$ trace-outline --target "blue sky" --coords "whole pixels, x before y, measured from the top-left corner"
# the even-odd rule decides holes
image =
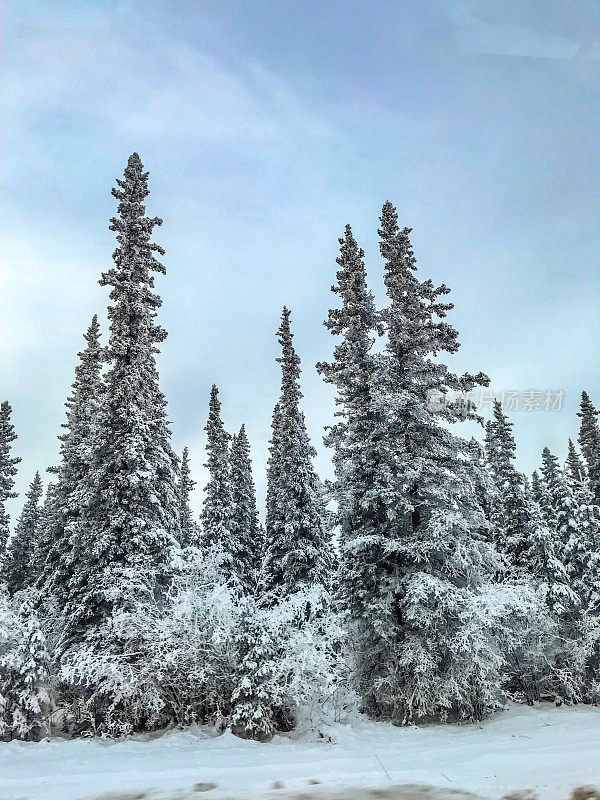
[[[331,303],[338,238],[348,220],[365,252],[370,282],[378,300],[383,301],[376,231],[381,204],[388,198],[397,206],[401,223],[411,227],[421,275],[450,285],[462,348],[451,360],[456,371],[487,371],[495,390],[564,390],[563,411],[514,413],[520,468],[533,470],[545,443],[564,457],[567,437],[577,434],[576,406],[583,387],[600,406],[599,349],[600,157],[600,6],[595,2],[452,0],[448,2],[226,2],[5,2],[3,19],[2,244],[0,255],[0,394],[13,404],[21,467],[17,487],[23,492],[35,471],[55,462],[59,429],[83,331],[96,311],[104,321],[108,295],[96,280],[109,263],[115,242],[107,226],[115,206],[110,190],[133,149],[139,152],[150,174],[149,212],[165,219],[155,238],[166,248],[167,276],[156,281],[164,302],[160,320],[170,333],[158,362],[178,450],[190,446],[194,477],[203,484],[204,428],[211,382],[220,386],[225,422],[232,432],[245,422],[251,439],[259,496],[263,497],[270,414],[280,388],[275,335],[282,305],[289,305],[303,368],[304,408],[323,477],[330,474],[329,456],[320,439],[333,410],[332,395],[313,369],[316,361],[329,358],[334,341],[321,324]]]

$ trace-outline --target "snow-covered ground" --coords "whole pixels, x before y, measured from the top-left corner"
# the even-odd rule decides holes
[[[0,743],[0,799],[8,800],[77,800],[105,795],[117,797],[147,792],[150,798],[275,798],[310,794],[323,798],[351,796],[356,788],[390,789],[403,784],[424,784],[445,790],[439,796],[455,794],[452,790],[465,790],[491,799],[529,788],[543,800],[566,799],[573,787],[600,783],[600,709],[583,706],[568,708],[514,706],[475,725],[455,725],[402,728],[365,722],[353,727],[334,727],[329,742],[279,736],[267,745],[238,739],[228,732],[215,738],[201,731],[174,732],[151,739],[131,738],[118,741],[99,740],[57,740],[39,743]]]

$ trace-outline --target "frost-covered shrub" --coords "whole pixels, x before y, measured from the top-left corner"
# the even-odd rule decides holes
[[[194,548],[188,548],[178,566],[178,574],[169,591],[163,607],[145,618],[148,634],[148,647],[150,664],[167,710],[173,721],[179,724],[218,722],[229,715],[237,655],[235,642],[241,614],[239,584],[228,585],[220,570],[221,559],[219,554],[206,555]]]
[[[330,595],[321,585],[313,585],[281,598],[276,604],[263,607],[246,597],[237,640],[238,650],[237,682],[233,694],[232,730],[244,738],[268,739],[277,730],[288,730],[295,727],[318,732],[334,722],[339,722],[356,709],[356,697],[351,690],[346,658],[348,646],[347,635],[339,614],[333,610]]]
[[[87,735],[102,734],[112,736],[126,735],[136,730],[158,728],[167,721],[162,712],[164,705],[154,678],[146,663],[134,660],[121,653],[99,652],[89,647],[82,646],[69,652],[63,660],[59,672],[59,681],[63,701],[69,705],[65,710],[66,721],[71,732]]]
[[[311,730],[318,730],[333,723],[343,721],[356,709],[356,698],[349,685],[348,656],[349,644],[341,616],[333,609],[330,594],[321,586],[317,585],[287,596],[270,614],[272,635],[284,644],[274,672],[284,683],[288,706],[293,710],[295,724]]]
[[[47,734],[51,709],[50,690],[50,660],[44,635],[30,597],[25,593],[18,593],[11,601],[3,585],[0,589],[0,736],[6,738],[31,739],[36,740]]]
[[[277,730],[286,730],[296,726],[315,731],[341,719],[355,707],[355,697],[349,688],[345,665],[346,636],[339,617],[332,609],[330,596],[322,586],[314,585],[290,594],[271,607],[260,608],[247,599],[244,615],[240,621],[238,681],[233,694],[232,728],[236,734],[248,738],[268,739]]]
[[[390,689],[388,700],[395,703],[396,722],[404,722],[433,719],[480,719],[485,713],[500,707],[507,697],[532,702],[544,697],[556,697],[560,690],[567,697],[575,691],[578,655],[575,643],[565,642],[559,634],[558,626],[548,610],[543,591],[528,583],[484,583],[476,589],[460,589],[427,575],[415,575],[407,587],[406,598],[405,637],[398,645],[393,696]],[[559,654],[569,648],[573,648],[570,670],[557,668]]]
[[[235,662],[234,635],[238,613],[236,590],[227,586],[219,571],[219,555],[205,556],[194,547],[175,552],[173,564],[175,576],[166,594],[156,600],[148,600],[148,593],[140,593],[144,601],[112,616],[99,632],[102,641],[112,643],[112,647],[99,653],[93,643],[70,650],[63,655],[59,677],[64,700],[69,709],[68,718],[73,730],[95,734],[122,735],[135,730],[151,729],[169,725],[211,722],[228,713]]]

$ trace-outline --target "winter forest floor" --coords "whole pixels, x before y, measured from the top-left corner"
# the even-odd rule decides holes
[[[330,742],[303,737],[279,736],[267,745],[238,739],[228,732],[215,738],[201,729],[172,732],[152,738],[132,737],[117,741],[94,739],[45,741],[40,743],[0,743],[0,800],[79,800],[83,798],[164,800],[235,798],[281,800],[292,798],[331,800],[362,798],[405,800],[456,800],[470,796],[496,798],[530,792],[545,800],[567,799],[575,787],[600,785],[600,708],[581,706],[568,708],[514,706],[477,724],[401,728],[364,721],[351,727],[339,726],[330,729]]]

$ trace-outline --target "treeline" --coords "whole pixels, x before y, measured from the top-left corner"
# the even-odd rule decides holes
[[[447,322],[449,288],[419,278],[408,228],[400,228],[394,206],[384,203],[379,231],[388,304],[379,310],[368,287],[363,254],[348,225],[341,239],[335,292],[338,302],[324,323],[336,339],[332,359],[316,367],[336,391],[336,416],[324,439],[333,456],[335,479],[324,486],[313,467],[314,454],[301,408],[300,361],[294,346],[289,309],[284,308],[279,329],[281,393],[273,414],[268,463],[265,525],[259,519],[246,428],[231,436],[224,427],[217,387],[212,388],[206,427],[208,480],[200,521],[191,512],[189,500],[193,488],[187,448],[180,458],[174,453],[154,356],[166,334],[156,320],[161,301],[153,286],[164,252],[151,238],[161,219],[146,216],[147,175],[137,154],[132,154],[113,194],[119,206],[110,226],[118,238],[112,266],[99,279],[109,290],[109,338],[104,346],[96,315],[84,337],[60,442],[60,458],[45,492],[37,472],[11,536],[5,502],[12,497],[19,457],[12,455],[16,438],[7,401],[0,408],[0,547],[3,586],[0,592],[0,736],[37,739],[57,730],[71,735],[117,734],[195,723],[229,726],[237,735],[266,740],[276,731],[346,719],[358,710],[396,723],[479,718],[511,699],[523,701],[597,702],[600,697],[600,430],[597,411],[583,392],[578,452],[571,441],[565,466],[545,448],[541,468],[529,480],[515,468],[515,443],[509,419],[497,401],[482,443],[457,437],[448,423],[480,419],[467,393],[490,382],[485,373],[454,375],[440,357],[458,351],[457,331]]]

